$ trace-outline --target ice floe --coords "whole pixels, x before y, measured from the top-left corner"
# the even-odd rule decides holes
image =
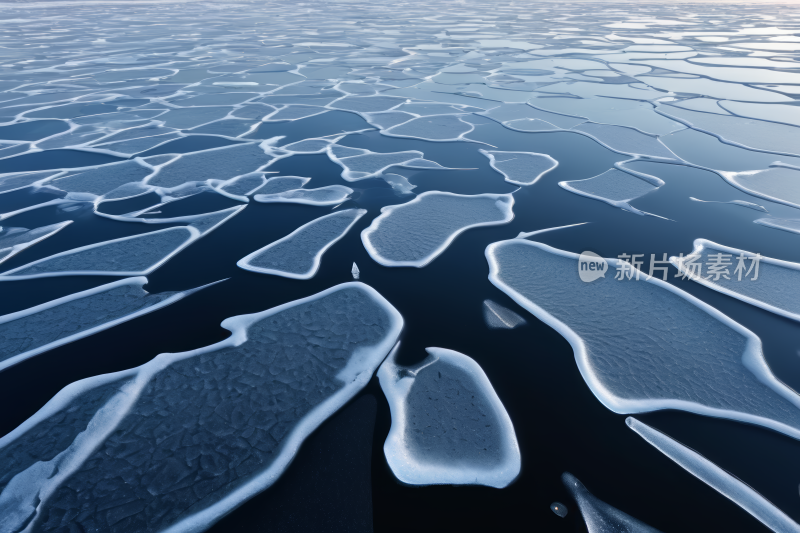
[[[31,357],[157,310],[176,302],[202,288],[181,292],[169,292],[150,294],[141,287],[149,281],[144,277],[135,277],[121,280],[60,298],[37,306],[0,317],[0,371]]]
[[[413,368],[398,367],[393,353],[381,366],[378,372],[381,387],[389,402],[392,424],[384,446],[384,452],[390,468],[401,482],[414,485],[457,484],[478,484],[501,488],[509,485],[519,474],[521,465],[520,452],[512,422],[484,372],[472,358],[455,351],[434,347],[426,349],[429,356]]]
[[[232,335],[215,344],[187,352],[162,354],[144,365],[127,371],[85,379],[67,386],[36,414],[0,440],[0,456],[13,458],[2,462],[2,479],[9,480],[0,496],[4,529],[69,526],[181,532],[202,531],[248,499],[273,484],[291,462],[305,438],[364,387],[396,341],[404,325],[401,315],[371,287],[354,281],[256,314],[231,317],[221,323]],[[120,498],[122,508],[106,513],[93,512],[107,493],[101,487],[116,487],[113,498]],[[74,499],[75,490],[81,490],[87,499]],[[156,452],[170,447],[167,454]]]
[[[269,195],[284,192],[301,188],[312,179],[311,178],[294,176],[279,176],[277,177],[269,178],[263,186],[255,191],[260,194]]]
[[[459,234],[471,228],[504,224],[513,220],[513,195],[485,194],[468,196],[430,190],[403,204],[383,207],[381,213],[361,235],[362,241],[369,255],[380,264],[387,266],[403,266],[424,267],[441,254]]]
[[[602,501],[595,497],[575,476],[565,471],[562,475],[562,482],[577,503],[589,533],[609,533],[614,532],[637,533],[659,533],[659,531]]]
[[[562,518],[566,517],[568,513],[568,508],[563,504],[559,502],[553,502],[550,506],[551,511],[558,516]]]
[[[203,182],[210,179],[225,180],[260,170],[273,160],[255,143],[244,143],[242,144],[183,154],[160,168],[156,174],[148,178],[146,184],[163,188],[173,188],[189,182]]]
[[[54,235],[73,222],[69,220],[29,230],[28,228],[5,227],[0,228],[0,263],[2,263],[24,250],[45,239]]]
[[[528,324],[523,317],[507,308],[491,300],[488,299],[483,301],[483,312],[484,320],[487,326],[492,329],[512,329]]]
[[[489,158],[491,166],[505,177],[505,181],[522,186],[534,184],[544,175],[558,167],[558,162],[549,155],[530,152],[515,152],[489,151],[481,149],[480,152]]]
[[[800,234],[800,219],[769,218],[761,218],[754,220],[754,223],[768,227],[794,233]]]
[[[643,133],[635,129],[619,126],[584,122],[570,130],[581,133],[595,140],[601,144],[614,151],[625,154],[655,159],[670,160],[680,159],[668,149],[656,136]]]
[[[337,205],[341,203],[345,200],[353,193],[353,189],[338,184],[314,189],[307,189],[301,188],[268,194],[255,194],[254,201],[262,203],[296,203],[321,206],[326,206]]]
[[[384,135],[393,137],[410,138],[439,142],[466,140],[465,135],[473,131],[475,126],[454,115],[435,115],[416,118],[380,131]]]
[[[315,276],[319,268],[322,256],[328,249],[345,236],[350,229],[367,211],[362,209],[349,209],[332,213],[316,219],[302,226],[288,235],[250,254],[238,261],[237,265],[241,268],[250,271],[296,279],[309,279]],[[355,266],[354,278],[358,279],[358,270]]]
[[[56,276],[79,275],[142,276],[152,272],[182,250],[226,221],[240,212],[246,206],[240,206],[204,215],[186,226],[179,226],[88,245],[56,254],[13,269],[0,274],[0,281],[4,281]]]
[[[614,168],[596,176],[584,180],[566,181],[559,182],[559,186],[573,193],[599,200],[621,209],[640,215],[645,213],[631,206],[629,202],[655,190],[664,185],[663,181],[654,176],[628,170],[624,171]]]
[[[358,267],[354,261],[352,268],[351,269],[351,273],[353,277],[354,280],[358,280],[360,277],[360,271]]]
[[[664,409],[675,409],[751,423],[800,438],[800,396],[773,376],[764,358],[760,338],[715,309],[674,286],[621,264],[619,259],[606,259],[607,274],[587,284],[578,277],[578,255],[535,242],[515,239],[491,244],[486,250],[491,282],[527,310],[560,333],[572,346],[578,367],[589,388],[606,407],[615,412],[629,414]],[[611,276],[614,269],[632,276]],[[622,344],[612,339],[625,339]]]
[[[695,239],[693,251],[685,256],[670,258],[670,262],[686,277],[717,291],[780,315],[800,321],[800,302],[791,289],[800,283],[800,264],[766,257],[759,254],[721,245],[705,239]]]
[[[800,208],[800,169],[779,165],[775,165],[767,169],[762,170],[739,172],[715,171],[732,185],[749,194],[794,207]]]
[[[758,204],[741,200],[724,201],[702,200],[692,197],[690,197],[690,200],[703,203],[713,203],[726,204],[737,205],[751,209],[763,212],[768,212],[766,208]]]
[[[800,532],[800,526],[784,513],[756,491],[700,454],[676,441],[667,435],[647,425],[632,417],[627,417],[626,424],[646,441],[688,472],[738,505],[773,531],[784,533]]]
[[[374,177],[379,177],[387,170],[395,166],[399,167],[432,170],[451,170],[436,163],[423,158],[423,153],[415,150],[409,151],[384,153],[372,152],[367,150],[336,146],[328,150],[329,158],[344,169],[341,175],[343,179],[351,182]]]

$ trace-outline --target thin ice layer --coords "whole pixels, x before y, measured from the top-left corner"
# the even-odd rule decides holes
[[[525,319],[513,311],[491,300],[488,299],[483,301],[483,312],[484,320],[487,326],[492,329],[513,329],[527,324]]]
[[[675,160],[679,158],[668,149],[656,136],[643,133],[636,129],[606,124],[598,124],[586,122],[572,128],[572,131],[583,133],[610,149],[620,153],[657,159]]]
[[[764,212],[768,212],[766,208],[758,204],[741,200],[724,201],[702,200],[692,197],[690,197],[690,200],[698,202],[707,203],[712,203],[727,204],[736,205],[759,211]]]
[[[361,235],[363,244],[371,257],[380,264],[387,266],[405,266],[424,267],[441,254],[458,235],[471,228],[504,224],[513,220],[513,195],[485,194],[468,196],[430,190],[404,204],[382,207],[381,213]]]
[[[800,169],[781,166],[774,166],[768,169],[763,170],[740,172],[730,172],[720,171],[719,174],[731,184],[749,194],[794,207],[800,208]]]
[[[464,136],[473,130],[474,126],[454,115],[435,115],[416,118],[381,131],[385,135],[395,137],[412,138],[433,141],[451,141],[464,140]]]
[[[761,225],[794,233],[800,234],[800,219],[765,218],[755,219],[754,223]]]
[[[568,472],[563,472],[562,477],[562,482],[575,500],[579,507],[589,533],[609,533],[613,532],[628,533],[660,533],[655,529],[623,512],[600,500],[591,493],[586,488],[580,481]]]
[[[0,371],[24,360],[49,350],[88,336],[176,302],[194,291],[150,294],[141,287],[148,282],[146,277],[136,277],[118,281],[67,296],[27,309],[0,317]]]
[[[478,364],[468,356],[452,350],[426,347],[429,356],[413,369],[397,366],[394,354],[382,364],[378,372],[381,388],[389,401],[392,423],[384,448],[386,459],[395,476],[403,483],[418,485],[451,484],[478,484],[501,488],[510,484],[520,473],[520,452],[512,422],[486,375]]]
[[[26,228],[15,228],[11,227],[0,228],[0,264],[17,254],[39,242],[52,236],[73,222],[70,220],[65,221],[29,230]]]
[[[516,239],[492,244],[486,250],[491,282],[527,310],[562,334],[572,345],[578,367],[585,381],[597,398],[612,411],[626,414],[664,409],[674,409],[757,424],[800,439],[800,396],[776,379],[767,365],[757,336],[707,304],[663,281],[643,275],[623,280],[614,279],[613,271],[621,266],[618,259],[605,259],[608,265],[606,275],[590,283],[583,283],[578,276],[578,255],[526,240]]]
[[[340,240],[367,211],[362,209],[348,209],[323,216],[304,225],[285,237],[258,250],[241,259],[237,264],[240,268],[260,273],[276,275],[296,279],[310,279],[316,274],[320,266],[322,255],[334,244]]]
[[[259,313],[228,318],[221,324],[233,334],[219,343],[183,353],[161,354],[147,364],[116,375],[129,380],[94,415],[70,445],[49,462],[36,462],[19,474],[0,495],[0,508],[7,510],[6,527],[14,531],[31,519],[34,531],[51,531],[72,527],[112,532],[155,531],[189,532],[203,530],[246,500],[273,484],[293,459],[304,439],[367,384],[373,373],[395,343],[404,323],[398,312],[373,289],[360,283],[345,283],[312,296]],[[15,445],[38,446],[30,429],[52,412],[63,412],[69,401],[78,406],[97,388],[107,384],[108,376],[97,376],[70,385],[25,424],[0,441],[0,453]],[[68,418],[54,426],[81,422]]]
[[[558,167],[558,162],[549,155],[531,152],[517,152],[489,151],[481,149],[480,152],[489,158],[491,166],[505,177],[505,181],[522,186],[534,184],[544,175]]]
[[[703,456],[662,433],[632,417],[627,417],[626,424],[646,441],[687,471],[738,505],[773,531],[785,533],[800,533],[800,526],[784,513],[756,491]]]
[[[238,176],[258,171],[272,160],[257,144],[247,143],[181,155],[160,169],[158,173],[149,179],[147,183],[154,186],[166,188],[173,188],[188,182],[203,182],[210,179],[225,180]]]
[[[783,316],[800,321],[800,295],[797,291],[800,286],[800,264],[766,257],[751,252],[724,246],[705,239],[696,239],[691,253],[684,257],[671,257],[670,261],[682,274],[696,282],[750,304]]]
[[[602,201],[618,208],[638,214],[644,213],[631,206],[629,202],[657,189],[665,183],[658,178],[640,173],[633,174],[613,168],[597,176],[583,180],[565,181],[559,182],[559,186],[573,193]]]
[[[314,189],[296,189],[268,194],[258,194],[254,196],[254,200],[261,203],[295,203],[322,206],[338,205],[344,201],[353,193],[353,189],[338,184]]]
[[[66,192],[86,193],[101,196],[129,183],[140,182],[153,173],[153,169],[140,163],[136,160],[130,160],[101,166],[68,176],[50,181],[47,185]]]
[[[199,217],[191,225],[174,227],[88,245],[56,254],[16,268],[0,274],[0,281],[71,275],[92,275],[137,276],[149,274],[193,242],[217,227],[246,207],[242,206],[224,210]]]

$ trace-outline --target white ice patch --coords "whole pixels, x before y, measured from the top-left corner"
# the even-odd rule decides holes
[[[656,177],[641,173],[630,171],[623,171],[616,169],[611,169],[599,175],[585,180],[565,181],[559,182],[559,186],[573,193],[599,200],[621,209],[643,216],[645,213],[631,206],[629,202],[653,191],[664,185],[663,181]]]
[[[396,267],[403,266],[424,267],[445,251],[457,236],[470,228],[506,224],[513,219],[514,197],[510,194],[484,194],[468,196],[436,191],[430,191],[421,194],[407,203],[383,207],[381,213],[361,235],[362,241],[369,255],[377,262],[383,265]]]
[[[578,277],[578,255],[535,242],[515,239],[491,244],[486,250],[491,282],[520,305],[564,336],[572,346],[581,375],[596,397],[613,412],[628,414],[665,409],[675,409],[763,426],[800,439],[800,396],[773,376],[763,356],[760,338],[707,304],[663,281],[641,274],[639,278],[619,280],[610,275],[585,284]],[[618,259],[605,259],[611,272],[622,268]],[[625,339],[622,344],[612,339]]]
[[[515,152],[489,151],[481,149],[480,152],[489,158],[491,167],[503,175],[506,181],[520,186],[533,185],[543,176],[557,167],[559,163],[549,155],[531,152]]]
[[[70,220],[65,221],[29,230],[25,228],[4,227],[0,229],[0,263],[2,263],[24,250],[45,239],[54,235],[73,222]]]
[[[295,203],[319,206],[328,206],[337,205],[343,202],[353,193],[353,189],[338,184],[329,186],[312,189],[304,189],[302,188],[269,194],[255,194],[254,201],[261,203]]]
[[[527,324],[524,318],[507,308],[491,300],[488,299],[483,301],[483,312],[484,320],[487,326],[492,329],[513,329]]]
[[[800,299],[794,289],[800,286],[800,264],[771,258],[750,252],[725,246],[703,239],[695,239],[692,253],[681,257],[671,257],[670,262],[686,277],[714,290],[769,311],[795,320],[800,321]]]
[[[401,195],[408,194],[412,194],[413,189],[415,189],[416,185],[411,184],[406,177],[398,174],[390,173],[386,173],[381,176],[384,181],[391,186],[394,191]]]
[[[626,424],[646,441],[688,472],[742,508],[773,531],[784,533],[800,533],[800,526],[784,513],[756,491],[700,454],[676,441],[667,435],[631,417],[627,417]]]
[[[316,219],[300,227],[288,235],[250,254],[238,261],[237,266],[246,270],[296,279],[310,279],[316,274],[320,266],[322,256],[328,249],[345,236],[350,229],[367,211],[362,209],[350,209],[332,213]]]
[[[429,356],[416,367],[406,368],[397,366],[394,353],[382,364],[378,372],[381,387],[390,405],[392,425],[384,446],[384,452],[390,468],[401,482],[414,485],[454,484],[477,484],[500,488],[506,487],[519,475],[521,466],[520,452],[512,422],[486,375],[478,364],[468,356],[451,350],[431,347],[426,349]]]

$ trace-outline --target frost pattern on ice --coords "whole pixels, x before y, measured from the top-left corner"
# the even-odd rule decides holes
[[[659,531],[630,516],[595,497],[578,479],[568,472],[563,472],[562,481],[565,486],[577,503],[589,533],[609,533],[613,532],[628,533],[659,533]]]
[[[695,239],[691,253],[682,257],[670,257],[670,261],[685,277],[712,289],[750,304],[800,322],[800,299],[796,291],[800,284],[800,264],[766,257],[747,251],[721,245],[705,239]],[[710,271],[708,266],[712,264],[720,264],[719,274]],[[692,263],[707,267],[704,271],[698,272]]]
[[[530,152],[510,152],[481,150],[479,151],[489,158],[491,166],[505,177],[505,181],[522,186],[535,184],[543,176],[557,167],[559,163],[549,155]]]
[[[441,254],[459,234],[471,228],[504,224],[513,220],[513,195],[485,194],[470,196],[434,191],[429,191],[404,204],[382,207],[381,213],[361,235],[362,241],[367,251],[374,260],[385,266],[405,266],[424,267]]]
[[[260,273],[276,275],[296,279],[310,279],[317,273],[323,253],[343,237],[349,230],[367,211],[362,209],[348,209],[326,215],[307,223],[285,237],[258,250],[241,259],[237,264],[240,268]]]
[[[521,463],[519,448],[512,422],[481,367],[470,357],[450,349],[426,348],[429,356],[416,367],[406,368],[396,365],[394,353],[382,364],[378,372],[381,388],[389,401],[392,423],[384,448],[386,459],[393,472],[401,482],[416,485],[453,484],[478,484],[501,488],[507,486],[519,475]]]
[[[753,423],[800,439],[800,396],[774,377],[763,356],[760,338],[707,304],[663,281],[642,274],[640,278],[620,281],[609,275],[586,284],[577,277],[578,255],[535,242],[516,239],[491,244],[485,252],[490,268],[490,281],[524,308],[555,329],[571,343],[581,375],[598,399],[613,412],[629,414],[664,409],[673,409]],[[619,259],[607,259],[611,273],[617,268]]]
[[[559,182],[559,186],[573,193],[599,200],[621,209],[640,215],[646,214],[632,206],[629,202],[655,190],[664,185],[663,181],[656,177],[641,173],[629,171],[622,171],[615,168],[593,177],[584,180],[566,181]]]
[[[488,299],[483,301],[483,312],[484,320],[489,328],[494,329],[512,329],[528,324],[523,317],[507,308],[491,300]]]
[[[183,353],[162,354],[141,367],[114,374],[85,379],[67,387],[30,419],[0,441],[0,454],[19,458],[15,463],[3,463],[2,480],[17,472],[0,495],[6,530],[17,530],[30,520],[30,529],[49,532],[72,526],[107,531],[152,531],[191,532],[205,529],[246,500],[273,484],[293,459],[304,439],[364,386],[395,343],[404,323],[398,312],[372,288],[354,281],[260,313],[228,318],[221,324],[233,334],[219,343]],[[37,441],[45,425],[53,436],[44,442]],[[97,410],[87,413],[87,403]],[[110,511],[94,512],[99,507]]]
[[[626,424],[646,441],[687,471],[738,505],[773,531],[784,533],[800,533],[800,526],[784,513],[756,491],[700,454],[676,441],[667,435],[647,425],[632,417],[627,417]]]

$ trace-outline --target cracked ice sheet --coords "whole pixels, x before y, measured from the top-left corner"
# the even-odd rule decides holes
[[[454,484],[478,484],[501,488],[508,486],[519,475],[521,465],[520,452],[512,422],[485,373],[473,359],[456,351],[433,347],[425,349],[430,355],[413,369],[397,366],[394,353],[381,366],[378,372],[381,388],[389,401],[392,424],[384,446],[386,460],[395,475],[401,482],[414,485]]]
[[[347,234],[352,227],[367,211],[362,209],[349,209],[332,213],[316,219],[300,227],[288,235],[242,258],[237,264],[240,268],[254,272],[269,274],[296,279],[309,279],[315,276],[319,268],[323,254],[332,246]]]
[[[676,441],[667,435],[647,425],[632,417],[627,417],[626,424],[646,441],[691,474],[738,505],[773,531],[792,533],[800,533],[800,526],[784,513],[756,491],[700,454]]]
[[[609,533],[614,532],[637,533],[659,533],[659,531],[602,501],[596,497],[576,478],[568,472],[563,472],[562,477],[562,482],[575,500],[578,505],[589,533]]]
[[[45,239],[54,235],[73,222],[70,220],[65,221],[33,229],[8,227],[0,228],[0,264],[24,250]]]
[[[142,181],[154,172],[154,168],[145,164],[142,160],[138,159],[103,165],[49,181],[47,185],[68,193],[86,193],[98,196],[102,196],[126,184]]]
[[[274,159],[255,143],[246,143],[179,155],[176,159],[160,168],[158,173],[147,179],[147,185],[165,188],[174,188],[188,182],[204,182],[210,179],[225,180],[260,170]]]
[[[558,162],[549,155],[530,152],[517,152],[489,151],[481,149],[479,151],[489,158],[491,167],[503,175],[506,181],[521,186],[533,185],[544,175],[558,167]]]
[[[435,115],[416,118],[404,123],[381,130],[381,134],[392,137],[407,138],[440,142],[469,141],[464,136],[474,130],[474,125],[464,121],[454,115]]]
[[[571,130],[585,135],[595,140],[609,149],[619,153],[656,159],[673,160],[679,160],[656,136],[652,136],[631,128],[605,124],[598,124],[585,122],[571,129]]]
[[[346,283],[306,298],[259,313],[228,318],[221,324],[233,334],[219,343],[187,352],[161,355],[143,366],[114,374],[89,378],[69,385],[31,418],[0,441],[0,455],[23,456],[21,461],[2,463],[6,480],[9,468],[19,472],[0,495],[5,528],[16,529],[32,517],[34,529],[52,530],[69,524],[105,530],[192,532],[203,530],[248,499],[273,484],[291,462],[305,438],[365,386],[396,341],[404,325],[401,315],[372,288],[361,283]],[[112,513],[85,512],[110,503],[99,488],[121,483],[113,492]],[[171,448],[168,454],[151,454],[147,450]],[[75,491],[81,491],[88,499],[75,500]],[[53,437],[43,440],[38,437],[45,432]]]
[[[665,185],[663,181],[656,177],[642,173],[630,171],[626,172],[614,168],[594,177],[582,180],[566,181],[559,182],[559,186],[571,192],[607,203],[615,207],[640,215],[646,214],[632,206],[628,203]]]
[[[332,206],[340,204],[344,201],[353,193],[353,189],[338,184],[314,189],[302,189],[302,188],[269,194],[255,194],[254,201],[261,203],[294,203],[318,206]]]
[[[516,239],[491,244],[486,250],[491,282],[520,305],[560,333],[572,346],[581,375],[596,397],[613,412],[628,414],[665,409],[673,409],[756,424],[800,439],[800,397],[774,377],[763,356],[760,338],[707,304],[663,281],[645,276],[621,281],[607,275],[587,284],[577,277],[578,255],[535,242]],[[619,265],[618,259],[606,259],[609,272]],[[622,345],[614,339],[626,339]]]
[[[484,194],[469,196],[437,191],[430,191],[421,194],[407,203],[383,207],[381,213],[361,235],[362,241],[369,255],[377,262],[383,265],[396,267],[403,266],[424,267],[444,252],[458,235],[471,228],[507,224],[513,219],[514,197],[510,194]]]
[[[21,311],[0,317],[0,371],[41,353],[85,337],[172,304],[198,290],[194,289],[182,292],[167,292],[151,295],[141,287],[149,281],[144,276],[121,280],[67,296]]]
[[[179,252],[226,221],[240,212],[246,205],[203,215],[190,225],[174,227],[93,244],[59,253],[16,268],[0,274],[0,281],[4,281],[70,275],[90,275],[135,276],[146,275],[154,271]]]
[[[388,169],[395,166],[415,169],[436,170],[453,170],[442,166],[435,162],[423,159],[423,153],[415,150],[400,152],[378,153],[363,149],[356,149],[334,145],[326,151],[330,159],[344,169],[340,176],[345,180],[351,182],[380,176]]]
[[[758,255],[758,272],[755,271],[755,253],[724,246],[705,239],[695,239],[692,252],[681,258],[670,256],[670,262],[683,274],[690,279],[716,291],[777,314],[800,321],[800,299],[795,291],[800,285],[800,264]],[[719,276],[708,270],[709,264],[721,264]],[[689,265],[693,262],[706,267],[705,271],[697,272]]]

